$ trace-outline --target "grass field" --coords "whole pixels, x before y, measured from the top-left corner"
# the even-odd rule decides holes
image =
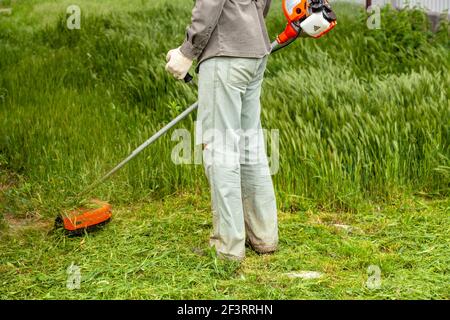
[[[76,0],[82,11],[81,30],[67,30],[65,10],[71,1],[44,0],[22,1],[0,1],[0,7],[12,7],[12,15],[0,14],[0,298],[314,298],[449,298],[450,170],[449,40],[447,23],[443,22],[437,33],[432,33],[423,12],[383,9],[381,30],[368,30],[365,14],[361,8],[337,3],[338,25],[329,36],[317,40],[303,39],[270,58],[262,95],[264,128],[280,130],[280,170],[274,177],[280,216],[280,251],[270,256],[258,256],[248,250],[246,261],[240,265],[221,262],[206,247],[211,226],[208,188],[201,165],[176,165],[170,161],[172,148],[177,144],[167,136],[152,146],[109,181],[88,195],[110,201],[114,207],[114,220],[104,230],[78,238],[68,238],[59,232],[49,232],[55,215],[68,206],[67,200],[100,176],[197,98],[195,88],[173,80],[164,70],[165,52],[181,43],[192,5],[192,1],[106,1]],[[271,38],[285,27],[279,1],[275,1],[267,22]],[[81,267],[82,281],[80,290],[66,289],[67,269],[72,262]],[[381,268],[381,288],[370,290],[366,285],[370,264]],[[315,280],[290,279],[287,272],[320,271],[323,277]],[[192,131],[192,116],[179,125]]]

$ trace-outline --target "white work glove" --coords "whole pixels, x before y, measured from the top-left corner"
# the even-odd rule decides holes
[[[167,63],[165,69],[170,73],[176,78],[180,80],[184,79],[189,70],[193,63],[193,61],[183,55],[179,48],[170,50],[167,54],[166,59]]]

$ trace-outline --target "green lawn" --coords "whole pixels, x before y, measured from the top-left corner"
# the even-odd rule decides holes
[[[145,203],[114,208],[114,218],[110,224],[94,233],[79,237],[68,238],[60,232],[50,233],[52,219],[7,220],[11,226],[0,238],[0,299],[7,299],[210,299],[425,299],[450,299],[449,221],[450,200],[430,201],[420,198],[400,199],[381,207],[375,206],[353,214],[310,210],[286,213],[280,211],[280,250],[273,255],[261,256],[248,249],[246,260],[240,265],[217,260],[207,246],[211,223],[208,195],[178,194]],[[66,287],[67,269],[72,263],[80,267],[81,279],[80,289],[71,290]],[[381,273],[380,288],[369,289],[366,285],[369,265],[379,266]],[[289,278],[286,274],[301,271],[315,271],[323,273],[320,279]],[[352,226],[349,231],[333,224]]]

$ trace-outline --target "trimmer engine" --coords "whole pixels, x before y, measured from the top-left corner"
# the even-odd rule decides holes
[[[284,31],[280,34],[272,45],[273,49],[272,52],[277,50],[293,42],[297,37],[302,36],[318,38],[329,32],[331,30],[337,25],[336,16],[327,0],[282,0],[283,11],[288,21],[288,23]]]

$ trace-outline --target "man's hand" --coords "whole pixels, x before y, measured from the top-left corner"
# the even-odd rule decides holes
[[[180,80],[184,79],[189,70],[193,63],[193,61],[184,56],[181,52],[180,48],[176,48],[169,51],[166,58],[167,63],[165,69],[170,73],[176,78]]]

